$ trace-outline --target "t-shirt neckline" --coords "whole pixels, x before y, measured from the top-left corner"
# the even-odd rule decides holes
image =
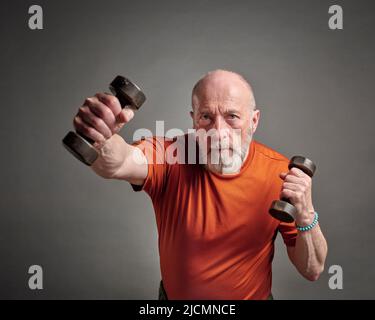
[[[254,139],[252,139],[249,147],[249,151],[247,156],[239,172],[232,174],[224,174],[208,170],[207,168],[203,167],[205,171],[207,171],[208,174],[213,175],[221,179],[231,179],[235,178],[239,176],[248,168],[251,163],[254,156],[255,150],[255,143]]]

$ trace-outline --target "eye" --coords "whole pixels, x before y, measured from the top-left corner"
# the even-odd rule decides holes
[[[201,119],[205,120],[209,120],[210,118],[208,114],[202,114],[201,117]]]
[[[233,113],[229,114],[228,113],[228,117],[227,115],[228,119],[232,120],[240,118],[237,116],[239,115],[237,115]]]

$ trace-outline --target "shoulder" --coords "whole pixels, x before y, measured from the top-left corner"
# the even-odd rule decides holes
[[[289,162],[289,160],[285,155],[263,143],[262,143],[257,140],[253,140],[254,144],[255,155],[260,161],[271,164],[277,167],[280,166],[287,166]]]

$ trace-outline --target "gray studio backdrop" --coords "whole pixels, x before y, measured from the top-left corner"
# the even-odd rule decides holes
[[[155,120],[164,120],[166,129],[190,127],[190,93],[193,85],[203,73],[216,68],[223,68],[240,72],[252,83],[262,118],[255,138],[289,157],[300,153],[314,160],[318,167],[313,183],[313,198],[329,248],[326,269],[318,282],[309,282],[301,277],[287,259],[285,248],[279,234],[273,266],[273,292],[276,299],[366,299],[375,297],[374,240],[374,124],[374,36],[375,28],[373,1],[109,1],[33,1],[1,1],[1,154],[0,299],[156,299],[160,275],[155,218],[150,200],[145,193],[134,193],[128,183],[101,179],[62,148],[61,139],[72,127],[72,119],[84,98],[100,91],[108,91],[108,84],[116,74],[123,74],[141,85],[149,99],[121,134],[130,142],[135,129],[147,128],[155,132]],[[333,4],[341,5],[344,11],[344,30],[328,29],[328,7]],[[43,7],[44,30],[30,30],[28,26],[28,9],[33,3]],[[44,273],[43,290],[30,290],[28,268],[32,265],[41,265]],[[343,290],[331,290],[328,284],[332,264],[343,268]]]

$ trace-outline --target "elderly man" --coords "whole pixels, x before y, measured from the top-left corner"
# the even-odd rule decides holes
[[[159,137],[138,141],[129,145],[117,134],[118,130],[134,116],[132,109],[122,109],[116,97],[100,93],[86,100],[74,119],[74,125],[77,131],[94,140],[100,155],[92,167],[97,174],[105,178],[120,179],[130,182],[135,191],[144,190],[151,197],[155,212],[158,230],[160,262],[162,279],[158,298],[180,299],[272,299],[271,288],[274,241],[279,231],[282,235],[290,260],[304,277],[312,281],[316,281],[323,270],[327,252],[327,244],[318,224],[306,231],[296,228],[310,225],[314,219],[314,210],[311,193],[311,178],[297,168],[288,169],[288,158],[252,138],[260,118],[251,86],[240,74],[223,70],[215,70],[205,75],[193,88],[191,114],[194,130],[201,132],[215,132],[205,140],[208,144],[205,149],[199,134],[195,136],[199,159],[206,158],[206,162],[196,162],[168,163],[166,154],[173,141]],[[284,223],[273,218],[268,212],[271,202],[280,197],[288,198],[298,211],[295,223]]]

